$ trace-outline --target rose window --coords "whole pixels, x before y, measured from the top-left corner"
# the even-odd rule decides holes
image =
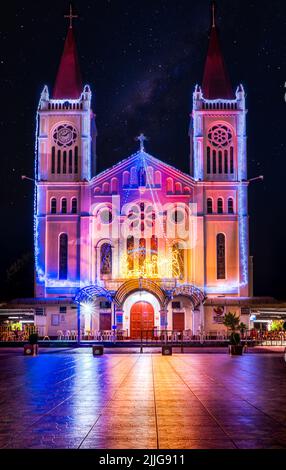
[[[217,148],[228,147],[232,142],[232,133],[230,129],[225,125],[219,125],[214,126],[209,130],[208,135],[208,139],[212,146]]]
[[[75,144],[77,137],[77,131],[72,125],[64,124],[62,125],[61,125],[54,131],[53,136],[54,142],[60,147],[69,147]]]

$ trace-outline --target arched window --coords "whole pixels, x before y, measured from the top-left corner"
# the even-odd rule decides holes
[[[172,274],[173,278],[178,279],[183,279],[184,277],[184,250],[179,243],[175,243],[172,247]]]
[[[68,276],[68,238],[67,234],[61,234],[59,240],[59,279],[62,280],[66,280]]]
[[[136,167],[132,167],[131,170],[130,184],[133,188],[134,185],[135,187],[138,186],[138,174],[137,169]]]
[[[234,172],[234,150],[232,146],[230,149],[230,173],[233,174]]]
[[[63,198],[61,202],[61,213],[63,214],[67,214],[67,199],[65,198]]]
[[[228,213],[230,214],[234,214],[234,203],[233,198],[229,198],[228,201]]]
[[[73,151],[71,150],[69,150],[69,174],[72,174],[73,172]]]
[[[215,176],[216,172],[216,150],[213,150],[213,173]]]
[[[109,194],[110,190],[110,186],[108,182],[104,182],[106,183],[103,183],[102,190],[103,194]]]
[[[130,183],[130,175],[129,171],[125,171],[123,174],[123,187],[128,187]]]
[[[210,147],[207,147],[207,174],[210,174],[211,172],[211,151]]]
[[[139,241],[139,245],[138,262],[139,268],[141,268],[141,270],[144,266],[144,264],[146,257],[146,240],[143,238],[142,237]]]
[[[225,235],[221,233],[217,235],[217,279],[220,280],[224,280],[226,277],[226,260],[225,251],[226,253],[225,244]]]
[[[78,199],[74,198],[72,200],[72,211],[71,209],[72,214],[77,214],[78,210],[77,200]]]
[[[174,190],[174,188],[173,179],[171,178],[167,178],[167,193],[169,194],[173,194]]]
[[[60,174],[61,172],[61,150],[58,150],[57,157],[57,173]]]
[[[224,152],[224,170],[225,174],[228,174],[228,152],[226,149]]]
[[[105,243],[101,246],[100,253],[100,270],[101,276],[113,275],[112,274],[112,248],[110,244],[109,243]]]
[[[63,174],[66,174],[67,172],[67,153],[65,150],[63,153]]]
[[[162,175],[160,171],[156,171],[155,174],[155,185],[156,187],[160,187],[162,184]]]
[[[127,241],[127,259],[128,269],[129,271],[133,271],[134,269],[134,237],[132,236],[128,236]]]
[[[154,234],[151,239],[151,253],[150,255],[152,263],[152,274],[157,275],[158,273],[158,239]]]
[[[176,183],[175,184],[175,193],[178,194],[182,194],[182,184],[178,182]]]
[[[79,170],[79,159],[78,150],[78,146],[75,147],[74,156],[74,173],[77,174],[78,174]]]
[[[208,214],[212,214],[213,212],[213,200],[210,198],[208,198],[207,201],[207,212]]]
[[[146,185],[147,180],[147,176],[146,171],[144,166],[141,166],[138,170],[138,174],[137,172],[138,178],[138,185],[141,187],[145,187]]]
[[[118,179],[116,178],[112,178],[111,183],[111,193],[113,194],[117,194],[118,192]]]
[[[218,153],[219,167],[219,174],[222,174],[223,170],[222,152],[223,151],[219,151]]]
[[[147,168],[147,184],[151,186],[155,185],[154,184],[154,171],[153,167],[149,166]]]
[[[231,163],[228,159],[231,152],[233,153],[233,132],[227,123],[217,123],[210,128],[208,132],[208,144],[210,148],[210,154],[212,150],[212,164],[213,162],[212,171],[213,174],[220,174],[224,173],[228,175]],[[224,103],[222,109],[231,109],[230,104]],[[207,160],[208,158],[208,150],[207,152]]]
[[[52,198],[51,201],[51,214],[56,214],[57,212],[57,202],[56,198]]]
[[[51,169],[51,173],[54,174],[55,174],[55,168],[56,164],[55,159],[55,148],[53,145],[52,150],[52,156]]]
[[[218,214],[223,214],[223,199],[221,198],[219,198],[217,204],[217,210]]]

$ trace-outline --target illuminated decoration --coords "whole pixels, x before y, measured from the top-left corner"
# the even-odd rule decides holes
[[[165,306],[169,299],[169,294],[160,287],[157,283],[152,280],[148,279],[141,278],[139,279],[131,279],[124,282],[119,288],[116,292],[114,296],[114,300],[120,308],[124,303],[127,298],[131,293],[138,292],[146,291],[153,294],[157,298],[159,302],[161,307]]]
[[[170,259],[159,259],[157,255],[153,254],[149,259],[145,259],[142,265],[132,257],[132,259],[129,254],[124,254],[121,256],[120,271],[123,279],[142,278],[161,279],[170,277],[170,268],[171,266],[172,276],[175,279],[182,279],[184,271],[183,268],[181,250],[177,249],[172,249]],[[132,254],[138,254],[137,259],[139,260],[141,251],[140,248],[137,250],[133,250]],[[134,259],[134,264],[138,266],[138,268],[129,268],[134,265],[129,261]]]
[[[171,267],[172,265],[172,277],[176,279],[183,279],[184,277],[184,261],[183,250],[179,248],[179,244],[177,242],[172,248]]]
[[[172,298],[179,296],[185,296],[191,299],[191,300],[193,304],[194,308],[196,308],[204,302],[206,298],[204,292],[195,286],[187,284],[183,284],[183,285],[178,286],[171,291],[170,293]]]
[[[121,262],[120,273],[122,273],[122,277],[125,279],[138,278],[159,278],[158,269],[158,265],[162,266],[166,264],[163,260],[160,264],[158,261],[158,256],[152,255],[150,260],[146,260],[140,265],[138,261],[138,269],[129,269],[131,259],[129,255],[124,254],[121,258]],[[135,252],[140,254],[140,249]]]
[[[93,307],[96,298],[105,298],[107,301],[112,302],[113,300],[113,295],[111,292],[104,288],[98,285],[92,285],[84,288],[80,290],[80,292],[75,296],[74,301],[76,303],[81,306],[83,306],[90,314],[90,312]]]
[[[34,176],[35,180],[34,189],[34,258],[35,268],[36,282],[42,285],[45,281],[45,272],[44,268],[40,265],[39,260],[40,253],[39,232],[39,226],[38,211],[40,192],[37,185],[38,179],[38,167],[39,163],[38,146],[39,124],[39,114],[40,104],[42,100],[48,98],[48,89],[45,85],[38,107],[36,115],[35,145],[35,157]]]

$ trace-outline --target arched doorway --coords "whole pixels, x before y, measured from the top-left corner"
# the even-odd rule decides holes
[[[141,301],[134,304],[131,309],[130,314],[130,337],[133,339],[137,339],[141,337],[141,330],[148,331],[153,330],[154,326],[154,309],[152,305],[147,302]]]

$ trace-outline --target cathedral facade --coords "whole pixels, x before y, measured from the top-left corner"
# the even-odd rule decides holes
[[[239,314],[244,322],[249,326],[249,316],[241,307],[243,300],[252,296],[252,263],[249,255],[247,181],[246,117],[247,113],[243,86],[239,85],[235,91],[231,86],[221,51],[216,26],[213,22],[202,85],[195,87],[189,134],[190,140],[190,172],[186,174],[151,155],[151,144],[146,144],[144,134],[138,137],[134,154],[102,172],[97,173],[96,122],[91,106],[92,96],[90,86],[82,85],[73,29],[69,28],[54,89],[51,94],[46,86],[41,95],[37,117],[35,208],[35,298],[45,313],[37,318],[44,335],[56,338],[59,330],[80,331],[81,336],[92,335],[99,331],[121,331],[126,338],[138,339],[142,332],[164,329],[189,332],[191,336],[204,332],[219,332],[223,330],[222,319],[226,309]]]

